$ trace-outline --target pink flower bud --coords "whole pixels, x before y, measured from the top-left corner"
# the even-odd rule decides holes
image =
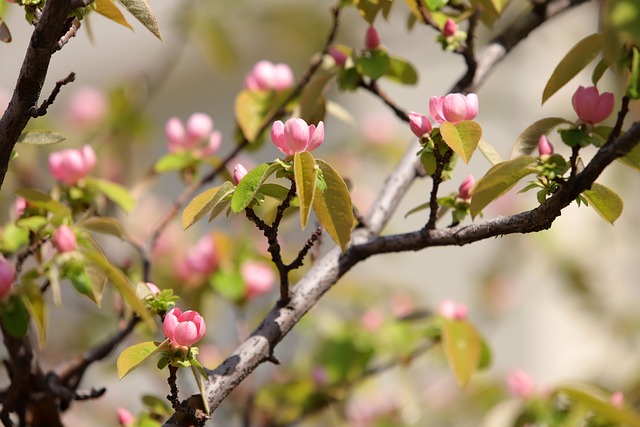
[[[77,245],[77,240],[74,232],[69,226],[65,225],[61,225],[53,234],[52,239],[53,239],[53,243],[57,250],[61,253],[70,252],[75,250]]]
[[[361,326],[366,330],[370,332],[374,332],[379,330],[382,326],[384,322],[384,316],[382,312],[378,309],[374,308],[370,308],[363,314],[360,320]]]
[[[476,94],[472,93],[465,95],[457,93],[439,97],[431,97],[429,101],[429,108],[430,114],[435,121],[439,123],[449,122],[455,125],[461,121],[472,120],[478,113],[478,98]]]
[[[426,116],[416,112],[409,112],[409,122],[411,131],[419,138],[423,137],[427,133],[431,132],[432,128],[431,124],[429,120]]]
[[[367,30],[365,38],[365,44],[366,48],[372,50],[376,49],[380,46],[381,40],[380,36],[377,30],[371,25]]]
[[[616,392],[611,395],[610,400],[611,405],[617,408],[623,408],[624,406],[624,396],[623,392],[619,391]]]
[[[172,117],[165,123],[165,135],[168,141],[168,148],[171,153],[175,153],[177,151],[186,144],[187,137],[186,136],[186,131],[181,120],[176,117]]]
[[[27,204],[27,200],[22,197],[17,197],[14,203],[13,210],[14,216],[17,218],[21,217],[25,210],[26,210]]]
[[[471,190],[475,184],[475,179],[473,175],[468,175],[463,181],[459,187],[459,190],[458,197],[464,200],[469,200],[471,197]]]
[[[211,133],[209,137],[208,143],[205,147],[200,150],[202,155],[207,156],[216,153],[219,149],[221,145],[222,140],[222,136],[221,132],[216,130]]]
[[[554,153],[554,148],[553,146],[545,135],[541,135],[539,138],[538,143],[538,147],[539,155],[542,156],[546,156],[550,155]]]
[[[337,67],[343,67],[345,64],[347,60],[348,56],[341,50],[333,46],[329,48],[329,54],[333,59]]]
[[[579,86],[572,98],[572,105],[580,121],[594,125],[604,120],[612,113],[614,106],[614,94],[607,92],[600,94],[596,86],[588,87]]]
[[[50,154],[48,162],[50,173],[58,180],[68,185],[73,185],[83,178],[95,167],[96,161],[96,154],[91,146],[85,145],[82,149],[78,150],[74,149],[68,149],[56,152]]]
[[[151,291],[152,295],[156,295],[160,293],[160,288],[159,290],[158,286],[153,283],[149,282],[146,282],[145,284],[150,291]]]
[[[263,60],[255,64],[251,72],[245,76],[245,80],[244,84],[246,89],[253,90],[272,90],[281,91],[287,89],[294,85],[293,73],[290,67],[286,64],[274,64],[269,61]]]
[[[279,120],[273,123],[271,133],[271,137],[273,142],[279,150],[287,156],[302,152],[310,152],[320,146],[324,139],[324,125],[322,121],[319,122],[317,128],[314,124],[308,125],[303,119],[297,118],[292,118],[283,123]]]
[[[196,142],[207,139],[210,135],[213,130],[214,125],[213,121],[209,115],[202,113],[195,113],[190,116],[188,120],[186,129],[188,138],[192,141]]]
[[[236,186],[248,172],[242,164],[238,163],[234,166],[233,177],[233,181]]]
[[[438,309],[438,313],[442,316],[448,319],[455,320],[463,320],[467,318],[468,312],[466,305],[462,304],[458,304],[453,301],[448,299],[441,302]]]
[[[74,92],[70,100],[67,111],[67,116],[72,123],[77,126],[91,126],[96,124],[103,120],[106,116],[108,111],[108,102],[103,92],[91,87],[85,87]]]
[[[0,299],[4,299],[10,291],[13,283],[15,279],[16,273],[14,266],[9,262],[0,254]]]
[[[448,18],[443,28],[443,35],[446,37],[450,37],[454,35],[455,35],[458,30],[458,27],[455,21],[454,21],[450,18]]]
[[[186,261],[186,266],[189,271],[193,273],[207,275],[213,272],[217,266],[217,254],[214,239],[209,235],[202,237],[196,245],[188,250]]]
[[[174,345],[179,346],[190,347],[204,337],[206,330],[206,326],[203,318],[198,312],[190,310],[182,312],[179,308],[175,307],[168,312],[165,316],[162,328],[165,335]]]
[[[119,425],[123,427],[129,427],[134,425],[136,420],[134,416],[127,410],[123,408],[119,407],[117,409],[117,413],[118,421]]]
[[[529,397],[533,395],[535,391],[535,383],[528,374],[521,370],[513,370],[508,374],[507,379],[507,386],[509,393],[516,397],[525,398]]]
[[[270,291],[275,286],[275,274],[272,267],[267,263],[256,261],[246,261],[240,268],[240,272],[246,286],[246,295],[249,299],[258,297]]]

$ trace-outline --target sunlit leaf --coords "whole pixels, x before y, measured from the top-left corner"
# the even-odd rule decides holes
[[[500,196],[505,193],[524,177],[536,171],[531,165],[535,163],[536,159],[530,156],[522,156],[498,164],[492,167],[475,185],[472,190],[472,199],[470,205],[470,210],[472,217],[476,216],[491,202]]]
[[[631,151],[624,156],[618,159],[622,163],[630,167],[640,171],[640,145],[636,145]]]
[[[27,200],[31,206],[47,210],[61,216],[70,216],[71,212],[69,208],[60,202],[55,200],[48,194],[35,189],[26,188],[22,188],[15,191],[15,194]]]
[[[321,224],[342,250],[344,252],[348,246],[351,239],[351,233],[355,220],[353,214],[352,202],[348,189],[346,185],[340,176],[330,165],[319,159],[315,161],[319,167],[327,186],[323,192],[320,187],[316,187],[316,193],[313,200],[313,209]]]
[[[206,384],[205,385],[206,373],[204,378],[202,374],[203,369],[201,365],[195,360],[193,360],[191,365],[191,369],[195,379],[203,403],[204,409],[207,414],[210,412],[207,395]]]
[[[542,135],[547,135],[556,127],[565,123],[569,124],[570,122],[565,119],[557,117],[549,117],[537,121],[525,129],[518,137],[513,147],[510,157],[510,160],[520,156],[527,156],[532,154],[537,148],[539,137]]]
[[[591,385],[576,383],[558,386],[555,390],[556,393],[561,393],[576,401],[584,404],[592,411],[611,422],[621,425],[633,427],[640,427],[640,417],[633,411],[626,407],[618,407],[613,405],[610,401],[610,394]]]
[[[133,27],[129,24],[124,16],[118,7],[110,0],[94,0],[95,8],[96,12],[115,22],[128,28],[133,30]]]
[[[185,230],[198,221],[203,217],[222,201],[231,197],[231,195],[235,189],[235,187],[230,181],[226,181],[219,186],[209,189],[201,193],[193,199],[191,201],[185,208],[182,214],[182,225]]]
[[[124,240],[127,238],[127,234],[120,222],[111,217],[97,217],[89,217],[76,224],[80,227],[92,232],[114,236]]]
[[[326,108],[326,102],[324,96],[327,83],[334,77],[333,73],[325,72],[317,72],[309,83],[303,90],[292,116],[301,118],[310,124],[316,124],[325,118]]]
[[[272,107],[270,103],[270,94],[265,91],[257,91],[243,90],[237,96],[235,100],[235,109],[236,119],[241,130],[249,142],[254,142],[258,138],[260,129],[263,125],[265,119],[268,115]]]
[[[135,206],[135,200],[128,190],[125,187],[110,181],[87,176],[86,180],[88,185],[95,188],[106,196],[110,200],[116,204],[126,212],[130,212]]]
[[[553,72],[544,89],[542,99],[543,104],[555,93],[560,89],[574,77],[598,56],[602,52],[603,46],[603,39],[601,33],[596,33],[588,36],[583,39],[576,44],[571,49],[559,63]]]
[[[476,122],[470,121],[463,121],[455,125],[448,122],[442,123],[440,130],[442,137],[445,142],[454,152],[460,156],[465,163],[468,163],[478,144],[482,135],[482,128]]]
[[[381,6],[378,0],[355,0],[354,2],[357,9],[362,17],[371,25],[372,25],[377,15],[380,10]]]
[[[196,160],[191,152],[187,151],[180,151],[175,153],[170,153],[162,157],[156,162],[154,166],[154,170],[159,173],[162,173],[181,170],[193,164]]]
[[[464,388],[467,384],[480,365],[481,351],[482,343],[479,335],[474,326],[466,321],[445,319],[442,330],[442,339],[443,349],[459,385]]]
[[[271,164],[265,163],[254,168],[245,175],[236,187],[231,200],[231,208],[234,213],[237,213],[249,206],[255,197],[260,187],[268,177],[282,167],[280,164],[276,163]]]
[[[21,134],[17,141],[19,143],[34,145],[46,145],[55,144],[66,140],[66,136],[61,133],[53,131],[29,131]]]
[[[152,10],[146,0],[118,0],[125,8],[130,13],[154,35],[160,40],[162,39],[157,21]]]
[[[151,357],[168,347],[169,343],[168,339],[158,345],[152,341],[135,344],[123,350],[119,355],[116,362],[118,375],[118,378],[121,379]]]
[[[482,138],[478,144],[478,148],[488,161],[493,165],[497,164],[504,161],[502,157],[495,147]]]
[[[582,194],[587,200],[592,208],[604,219],[610,223],[613,224],[623,211],[623,202],[619,195],[612,190],[605,186],[594,182],[589,190],[585,190]]]
[[[301,226],[304,230],[311,210],[311,207],[315,193],[318,167],[312,154],[308,152],[303,152],[294,154],[294,174],[296,185],[297,194],[300,202],[300,212]]]

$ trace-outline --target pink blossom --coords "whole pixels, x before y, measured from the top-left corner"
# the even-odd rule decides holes
[[[68,149],[51,153],[48,160],[49,171],[56,179],[68,185],[73,185],[89,174],[96,164],[96,155],[92,147],[88,145],[84,145],[80,150],[74,149]]]
[[[79,89],[73,93],[69,102],[66,113],[71,123],[77,126],[91,126],[103,121],[108,112],[108,100],[103,92],[93,87],[85,87]]]
[[[27,200],[22,197],[17,197],[15,200],[13,207],[13,213],[16,218],[18,218],[22,216],[27,207]]]
[[[432,126],[429,120],[425,115],[415,112],[409,112],[409,122],[411,131],[419,138],[421,138],[432,130]]]
[[[507,387],[510,394],[517,397],[525,398],[529,397],[533,395],[535,391],[535,384],[531,377],[525,372],[517,369],[510,372],[507,376]]]
[[[448,18],[443,28],[442,32],[445,37],[450,37],[454,35],[455,35],[458,30],[458,27],[455,21],[454,21],[450,18]]]
[[[623,408],[624,406],[624,395],[622,391],[616,391],[611,395],[610,400],[611,405],[617,408]]]
[[[11,289],[13,283],[15,279],[16,273],[14,266],[9,262],[0,254],[0,299],[5,298]]]
[[[188,310],[183,313],[179,308],[175,307],[168,312],[165,316],[162,328],[165,335],[174,345],[179,346],[190,347],[198,341],[203,338],[206,332],[206,326],[204,320],[200,314],[196,311]]]
[[[380,329],[384,322],[384,317],[383,313],[379,310],[375,308],[370,308],[363,314],[360,320],[361,326],[366,330],[370,332],[374,332]]]
[[[238,163],[234,166],[233,177],[233,181],[236,186],[248,172],[244,166],[240,163]]]
[[[208,275],[214,271],[217,267],[217,255],[215,243],[211,235],[206,235],[200,239],[197,244],[188,250],[186,258],[185,267],[192,273]]]
[[[286,155],[291,155],[302,152],[311,152],[321,145],[324,139],[324,125],[322,121],[319,122],[317,128],[314,124],[308,125],[302,118],[292,118],[283,123],[279,120],[273,123],[271,133],[271,137],[273,142],[280,151]]]
[[[380,35],[373,25],[368,27],[365,38],[365,44],[366,48],[371,50],[379,48],[381,41]]]
[[[540,156],[546,156],[550,155],[554,153],[554,148],[553,146],[545,135],[541,135],[539,138],[538,143],[538,151]]]
[[[438,313],[442,316],[449,319],[454,320],[463,320],[467,318],[468,312],[467,306],[463,304],[458,304],[452,300],[447,299],[441,302],[438,309]]]
[[[245,88],[251,90],[269,90],[282,91],[288,89],[293,86],[294,82],[293,73],[291,69],[287,64],[281,63],[275,64],[266,60],[262,60],[255,64],[251,72],[245,76]]]
[[[580,121],[594,125],[604,120],[612,113],[614,106],[614,94],[607,92],[600,94],[596,86],[587,87],[579,86],[572,98],[572,105]]]
[[[336,66],[340,67],[344,66],[346,62],[348,57],[346,53],[339,49],[335,47],[331,46],[329,49],[329,54],[333,59],[336,65]]]
[[[434,96],[429,99],[429,108],[430,114],[435,121],[439,123],[449,122],[454,125],[462,121],[471,120],[478,114],[478,98],[476,94],[472,93],[465,95],[458,93],[454,93],[438,97]]]
[[[194,113],[188,118],[186,128],[181,120],[177,117],[173,117],[168,120],[165,125],[165,133],[168,143],[168,150],[172,153],[183,151],[194,150],[198,155],[205,156],[213,154],[220,148],[222,136],[220,132],[214,129],[214,123],[210,116],[204,113]]]
[[[52,237],[53,243],[56,248],[60,253],[71,252],[75,250],[77,245],[77,241],[76,236],[72,229],[67,225],[64,224],[57,228]]]
[[[247,298],[255,298],[269,292],[275,286],[275,274],[272,267],[266,263],[258,261],[247,261],[242,264],[240,268],[240,272],[246,286],[246,294]]]
[[[119,407],[117,409],[117,416],[119,425],[123,427],[129,427],[134,425],[136,421],[134,416],[126,409]]]
[[[473,175],[468,175],[463,181],[459,187],[459,190],[458,197],[464,200],[468,200],[471,199],[471,190],[475,184],[475,179]]]

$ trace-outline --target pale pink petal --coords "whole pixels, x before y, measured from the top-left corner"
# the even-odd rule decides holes
[[[287,120],[284,126],[284,132],[286,143],[290,152],[297,153],[305,151],[309,143],[309,127],[303,119],[297,118]]]
[[[309,126],[309,132],[310,136],[309,143],[305,150],[310,152],[314,150],[319,147],[322,143],[324,139],[324,125],[321,120],[316,128],[313,124]]]

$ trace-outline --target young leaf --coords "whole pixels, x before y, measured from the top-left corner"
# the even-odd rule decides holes
[[[43,298],[41,288],[34,282],[30,281],[25,283],[23,289],[22,301],[27,310],[34,322],[36,329],[38,338],[39,348],[43,349],[46,342],[46,327],[47,307]]]
[[[88,176],[86,179],[88,185],[93,187],[103,194],[127,213],[133,209],[135,205],[135,200],[126,188],[113,182]]]
[[[231,209],[236,214],[250,205],[261,186],[268,177],[282,167],[279,163],[274,163],[270,164],[266,163],[256,167],[247,173],[238,184],[231,199]]]
[[[407,85],[415,85],[418,80],[418,73],[412,64],[405,60],[400,58],[391,56],[388,68],[385,72],[384,76],[399,83]]]
[[[127,21],[118,7],[116,7],[112,0],[95,0],[94,3],[96,12],[115,22],[128,28],[132,30],[134,29]]]
[[[205,371],[204,370],[201,365],[195,360],[196,359],[192,360],[191,369],[199,389],[205,411],[207,414],[210,413],[210,410],[208,402],[205,381],[204,381],[207,377],[202,375],[201,371]],[[198,366],[194,365],[197,363]]]
[[[530,156],[523,156],[500,163],[494,166],[477,182],[472,190],[473,195],[470,205],[470,210],[472,217],[476,216],[491,202],[506,192],[511,188],[520,180],[527,175],[535,172],[535,170],[531,165],[536,162],[536,159]]]
[[[316,187],[317,175],[317,171],[318,167],[312,154],[308,152],[303,152],[294,154],[294,175],[297,193],[300,203],[300,216],[302,229],[305,228],[311,209]]]
[[[468,163],[479,142],[482,135],[482,128],[476,122],[470,121],[463,121],[455,125],[448,122],[442,123],[440,130],[442,137],[445,142],[454,152],[460,156],[465,163]]]
[[[170,153],[162,157],[156,162],[154,166],[154,170],[159,173],[163,173],[173,171],[178,171],[183,169],[193,164],[196,160],[191,152],[187,151],[181,151],[174,153]]]
[[[596,86],[599,81],[603,75],[609,67],[609,65],[605,58],[602,58],[597,64],[594,68],[591,79],[594,86]]]
[[[201,193],[192,200],[185,208],[182,214],[182,225],[185,230],[198,221],[223,200],[228,198],[235,191],[235,187],[230,181],[226,181],[219,186],[209,189]]]
[[[623,208],[623,202],[619,195],[612,190],[605,186],[594,182],[590,190],[585,190],[582,194],[587,200],[592,208],[604,219],[610,223],[613,224],[617,218],[621,215]]]
[[[578,383],[562,385],[556,388],[556,393],[561,393],[576,401],[584,404],[592,411],[616,425],[621,425],[635,427],[640,427],[640,418],[635,412],[628,408],[624,407],[620,408],[611,404],[609,394],[593,386]]]
[[[471,377],[477,370],[480,365],[481,353],[482,345],[480,337],[474,326],[465,321],[445,319],[442,331],[443,349],[459,385],[464,388],[468,383]]]
[[[19,143],[34,145],[45,145],[56,144],[65,140],[66,140],[66,136],[58,132],[52,131],[29,131],[21,134],[17,141]]]
[[[346,185],[340,176],[330,165],[323,161],[318,159],[316,162],[322,174],[327,186],[323,191],[317,186],[313,200],[313,209],[321,224],[328,233],[344,252],[348,246],[351,238],[351,232],[354,225],[354,219],[351,198],[348,189]]]
[[[243,90],[237,96],[235,100],[235,113],[238,124],[242,132],[249,142],[254,142],[258,138],[260,129],[271,108],[269,101],[269,93],[265,91],[257,91]]]
[[[355,5],[359,12],[362,17],[371,25],[372,25],[379,11],[381,6],[377,0],[355,0]]]
[[[603,39],[601,33],[595,33],[586,37],[573,46],[556,67],[546,85],[543,92],[542,99],[542,105],[554,94],[573,78],[602,52],[603,46]]]
[[[27,335],[29,324],[29,314],[23,303],[21,297],[14,295],[4,302],[1,313],[0,313],[3,329],[9,333],[12,336],[16,338],[21,338]]]
[[[318,70],[322,72],[316,73],[309,83],[304,89],[299,99],[298,104],[293,112],[292,116],[301,118],[308,123],[317,123],[325,118],[326,108],[326,102],[324,96],[326,85],[334,76],[334,74],[326,71]]]
[[[485,140],[481,139],[478,144],[478,148],[487,160],[493,165],[503,162],[504,160],[496,148]]]
[[[107,217],[89,217],[78,223],[78,226],[92,232],[114,236],[124,240],[127,238],[126,232],[120,223],[115,218]]]
[[[390,59],[387,53],[381,49],[370,51],[368,51],[365,56],[358,57],[356,61],[357,68],[360,73],[369,77],[373,80],[378,79],[383,76],[388,69],[390,64]]]
[[[547,135],[556,127],[562,124],[570,122],[565,119],[556,117],[549,117],[537,121],[525,129],[518,137],[513,147],[510,157],[510,160],[520,156],[527,156],[532,154],[537,149],[538,141],[541,135]]]
[[[289,193],[288,189],[278,184],[272,183],[266,183],[261,186],[259,193],[271,197],[281,201],[285,199]]]
[[[154,35],[162,42],[162,39],[157,21],[149,5],[146,0],[118,0],[125,8],[130,13]]]
[[[636,145],[632,150],[623,157],[617,159],[622,163],[636,170],[640,171],[640,145]]]
[[[70,216],[71,212],[69,208],[60,202],[55,200],[48,194],[35,189],[25,188],[15,190],[15,194],[22,197],[28,201],[32,206],[46,210],[60,216]]]
[[[131,346],[123,350],[119,355],[116,362],[118,375],[118,378],[121,379],[139,366],[145,361],[154,355],[168,347],[169,343],[169,339],[167,339],[157,346],[153,341],[139,343]]]

